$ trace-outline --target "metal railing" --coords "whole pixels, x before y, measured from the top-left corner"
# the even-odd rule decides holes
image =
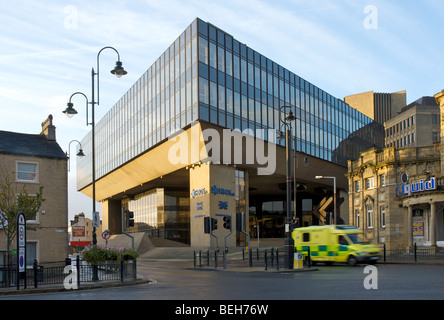
[[[247,251],[242,248],[242,252],[235,255],[228,255],[226,252],[214,250],[194,251],[194,267],[198,268],[207,267],[222,268],[251,267],[264,268],[264,270],[273,269],[288,269],[288,254],[283,247],[263,249],[251,249]]]
[[[395,249],[387,250],[385,243],[383,246],[381,251],[382,255],[381,261],[386,262],[408,262],[429,261],[427,262],[439,261],[444,262],[444,253],[443,248],[429,247],[418,247],[416,242],[413,247],[408,249]]]
[[[32,287],[36,288],[41,285],[64,284],[68,276],[76,281],[77,287],[83,282],[93,282],[93,266],[82,260],[78,256],[72,260],[68,258],[64,261],[40,264],[35,260],[32,268],[27,268],[25,273],[17,273],[17,265],[3,266],[0,267],[0,288],[5,287]],[[118,263],[108,261],[97,264],[98,276],[98,281],[124,281],[130,279],[136,280],[137,276],[137,264],[136,260],[122,260]]]
[[[273,269],[288,269],[288,252],[282,247],[276,247],[264,249],[253,248],[248,251],[244,249],[236,254],[229,255],[223,251],[212,250],[194,251],[194,268],[200,268],[204,267],[217,268],[256,267],[264,268],[264,270]],[[381,257],[379,262],[395,263],[412,262],[444,262],[444,248],[440,248],[420,247],[414,244],[413,248],[400,250],[387,250],[385,244],[381,249]],[[310,268],[312,264],[310,260],[305,255],[304,266]]]

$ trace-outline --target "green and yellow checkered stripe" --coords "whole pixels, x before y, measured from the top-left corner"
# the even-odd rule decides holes
[[[301,252],[304,256],[308,256],[308,248],[310,247],[310,256],[313,257],[347,257],[350,251],[349,246],[341,245],[310,245],[312,246],[296,246],[295,248],[297,252]]]

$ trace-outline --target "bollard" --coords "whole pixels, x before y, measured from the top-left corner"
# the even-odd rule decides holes
[[[215,251],[215,268],[219,267],[218,266],[217,255],[217,248]]]
[[[37,277],[37,260],[35,259],[33,264],[34,278],[34,288],[37,288],[37,280],[38,282]]]
[[[308,256],[309,266],[310,268],[312,264],[311,257],[311,250],[309,246],[308,248]]]
[[[193,265],[195,269],[196,267],[197,264],[196,263],[196,251],[193,251]]]
[[[121,254],[120,267],[120,281],[123,282],[124,280],[124,262],[123,257]]]
[[[249,266],[250,267],[254,266],[252,264],[252,252],[250,249],[248,252]]]
[[[276,263],[277,269],[279,272],[279,251],[280,250],[276,249]]]
[[[386,262],[386,245],[384,242],[383,247],[383,261]]]
[[[265,266],[265,270],[269,269],[268,268],[267,262],[268,264],[267,259],[267,251],[265,248],[264,254]]]
[[[81,287],[80,286],[80,257],[81,256],[77,255],[76,260],[77,277],[77,288]]]
[[[207,267],[211,266],[210,265],[210,250],[207,250]]]
[[[200,249],[199,252],[199,267],[202,267],[202,254]]]
[[[271,248],[271,267],[274,267],[274,248]]]
[[[417,262],[417,245],[415,241],[414,246],[414,261]]]

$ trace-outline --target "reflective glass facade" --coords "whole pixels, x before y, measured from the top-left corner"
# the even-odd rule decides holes
[[[375,137],[363,135],[358,139],[351,139],[358,132],[367,132],[361,129],[372,124],[372,120],[348,105],[262,55],[211,24],[197,18],[96,125],[96,175],[97,179],[111,171],[167,138],[170,132],[183,127],[195,120],[206,121],[219,126],[243,131],[250,128],[256,135],[258,129],[279,129],[280,119],[284,118],[280,111],[281,106],[290,106],[297,118],[293,126],[298,151],[323,159],[346,166],[346,160],[354,158],[364,149],[362,141],[369,142],[364,146],[383,145],[383,141],[372,141]],[[81,189],[91,183],[91,152],[88,156],[78,160],[78,188]],[[82,142],[84,150],[91,150],[91,138],[88,134]],[[262,138],[268,140],[265,130]],[[277,141],[281,146],[286,141]]]

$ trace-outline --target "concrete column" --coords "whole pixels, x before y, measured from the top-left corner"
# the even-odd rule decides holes
[[[435,202],[431,202],[430,205],[430,240],[432,248],[437,246],[436,239],[436,204]]]
[[[236,246],[236,233],[235,228],[236,214],[235,179],[235,168],[230,166],[209,163],[195,166],[189,169],[190,181],[190,220],[191,246],[212,249],[216,249],[216,236],[217,238],[217,247],[222,250],[224,246],[224,236],[228,234],[229,230],[223,228],[223,216],[232,214],[232,234],[227,237],[227,246],[232,248]],[[218,220],[218,228],[212,232],[215,237],[210,237],[210,235],[204,233],[204,217],[210,217]]]
[[[407,208],[408,210],[408,226],[407,224],[408,233],[407,231],[408,237],[408,247],[411,248],[413,247],[413,212],[411,204],[410,206],[409,204]]]

